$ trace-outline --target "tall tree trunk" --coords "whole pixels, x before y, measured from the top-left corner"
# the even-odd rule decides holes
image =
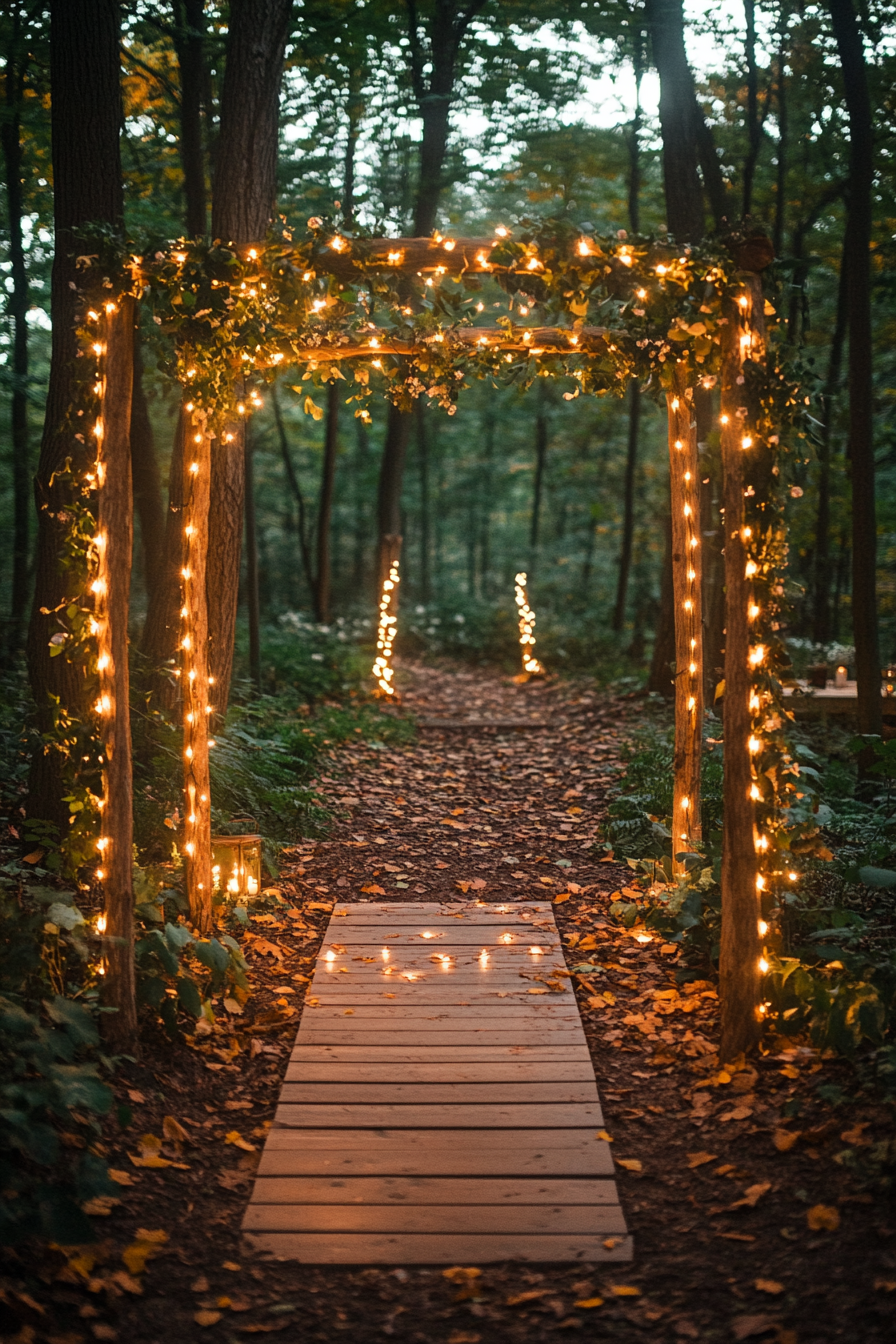
[[[365,581],[365,554],[367,542],[366,507],[367,500],[366,483],[369,444],[366,426],[359,416],[355,421],[356,442],[353,489],[354,497],[354,527],[352,577],[355,591],[359,593]]]
[[[64,566],[69,527],[67,508],[71,501],[71,484],[62,473],[68,458],[78,479],[90,464],[90,448],[75,437],[66,420],[77,394],[76,282],[74,230],[90,221],[120,226],[123,207],[119,137],[122,115],[120,80],[118,7],[114,0],[52,0],[50,26],[51,119],[54,190],[55,250],[51,283],[52,351],[45,420],[35,487],[38,520],[34,598],[27,644],[29,676],[41,732],[52,727],[51,696],[57,696],[61,707],[79,718],[83,714],[86,685],[83,667],[62,657],[50,658],[49,640],[56,630],[56,610],[72,596],[70,575]],[[29,779],[29,814],[55,822],[62,829],[68,823],[68,810],[62,799],[61,760],[57,752],[35,754]]]
[[[693,77],[687,60],[684,38],[684,22],[682,0],[647,0],[646,13],[651,35],[653,57],[660,79],[659,111],[663,145],[663,176],[668,230],[679,241],[697,241],[702,237],[704,225],[703,199],[699,174]]]
[[[245,465],[246,488],[245,493],[245,520],[247,575],[246,587],[248,618],[250,678],[257,695],[261,693],[260,599],[259,594],[259,563],[254,481],[254,429],[250,423],[246,428],[245,441],[246,460]]]
[[[327,394],[326,423],[318,513],[317,536],[317,567],[315,589],[315,608],[316,620],[323,624],[329,623],[331,612],[331,522],[338,443],[338,425],[340,402],[339,382],[333,381],[328,385]]]
[[[143,382],[144,369],[139,330],[135,328],[133,347],[134,353],[133,392],[131,404],[130,444],[134,505],[140,524],[140,534],[143,552],[145,593],[150,594],[160,581],[164,563],[165,521],[160,475],[153,434]]]
[[[535,425],[535,457],[532,505],[530,523],[530,561],[529,570],[530,578],[535,574],[540,540],[540,527],[544,479],[548,442],[548,426],[545,402],[544,382],[540,380],[536,388],[537,407]]]
[[[856,656],[858,729],[863,734],[881,734],[882,722],[880,663],[876,591],[877,551],[874,454],[870,245],[872,232],[873,144],[874,131],[862,36],[851,0],[828,0],[842,71],[850,132],[849,167],[849,206],[847,222],[848,285],[847,304],[849,339],[848,366],[849,404],[849,452],[851,461],[853,573],[852,596],[853,628]]]
[[[418,400],[415,409],[417,433],[417,452],[419,471],[420,499],[420,570],[419,581],[420,601],[425,604],[429,602],[431,595],[430,549],[431,545],[429,462],[429,439],[425,405]]]
[[[776,83],[778,123],[775,208],[773,230],[773,242],[775,255],[780,257],[782,253],[786,220],[789,141],[789,106],[785,71],[787,39],[787,21],[782,15],[780,40],[777,61],[777,78]]]
[[[179,640],[181,597],[181,556],[183,532],[183,473],[184,439],[186,431],[184,411],[179,410],[170,465],[168,492],[169,504],[164,525],[164,548],[155,583],[148,590],[147,613],[141,640],[141,651],[147,666],[147,688],[160,708],[172,710],[176,707],[179,694],[178,687],[172,675]]]
[[[628,437],[623,496],[623,524],[620,551],[616,599],[611,626],[615,632],[622,632],[625,623],[626,599],[632,559],[634,524],[634,492],[638,445],[641,403],[641,391],[639,379],[632,379],[629,392],[629,410]]]
[[[745,219],[751,214],[754,179],[760,151],[762,134],[759,118],[758,93],[758,77],[756,59],[756,23],[755,0],[744,0],[745,24],[745,53],[747,72],[747,118],[748,148],[743,171],[743,194],[742,213]]]
[[[306,504],[292,459],[276,386],[274,385],[271,393],[280,450],[291,492],[296,502],[297,512],[298,533],[302,566],[312,605],[314,604],[315,582],[308,539],[306,509]]]
[[[212,190],[212,237],[240,246],[265,239],[275,204],[278,143],[279,95],[286,43],[292,12],[292,0],[231,0],[217,153]],[[209,546],[207,572],[209,664],[216,688],[216,713],[222,717],[226,711],[230,687],[238,599],[244,505],[245,423],[241,420],[229,441],[215,443],[209,513]]]
[[[669,699],[675,694],[672,670],[675,658],[675,629],[672,566],[672,541],[671,514],[667,513],[663,520],[665,542],[658,616],[647,689]]]
[[[4,162],[9,234],[9,256],[12,286],[7,309],[13,325],[12,384],[10,419],[13,502],[13,545],[9,624],[1,653],[4,659],[11,659],[19,650],[27,604],[29,580],[29,539],[31,515],[28,413],[29,354],[27,316],[29,304],[29,290],[22,225],[23,207],[22,179],[23,171],[23,151],[21,133],[21,106],[24,93],[26,57],[19,50],[20,14],[16,11],[13,17],[13,31],[9,42],[5,75],[6,116],[0,129]]]
[[[818,452],[818,475],[813,597],[813,641],[825,645],[831,638],[830,608],[831,604],[831,549],[830,524],[831,448],[834,408],[841,377],[843,351],[847,327],[848,279],[848,254],[845,237],[841,258],[836,317],[829,354],[828,366],[822,402],[822,426]]]
[[[204,46],[205,29],[204,0],[173,0],[174,31],[173,40],[180,73],[180,151],[183,173],[187,235],[202,238],[206,232],[206,183],[202,109],[206,78]]]

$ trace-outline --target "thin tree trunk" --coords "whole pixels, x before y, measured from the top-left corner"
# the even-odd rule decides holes
[[[335,381],[328,384],[327,395],[326,424],[318,514],[317,537],[317,568],[315,590],[316,621],[323,624],[329,623],[331,611],[331,524],[335,474],[338,446],[338,425],[340,401],[339,383]]]
[[[853,575],[852,592],[853,630],[856,655],[858,732],[879,735],[882,730],[881,677],[876,593],[877,551],[873,425],[873,377],[870,250],[872,231],[872,194],[874,171],[874,130],[862,36],[851,0],[828,0],[842,71],[850,132],[849,165],[849,207],[847,221],[848,288],[847,301],[849,340],[848,365],[849,405],[849,450],[851,466]]]
[[[548,426],[545,405],[544,383],[540,380],[536,388],[537,407],[535,426],[535,464],[530,529],[530,578],[535,574],[540,538],[540,527],[544,480],[548,441]]]
[[[430,552],[431,544],[429,468],[429,440],[425,406],[419,400],[415,406],[417,433],[417,450],[419,470],[420,496],[420,600],[424,604],[429,602],[431,595]]]
[[[359,593],[362,588],[365,580],[365,554],[367,539],[366,514],[366,481],[369,446],[366,426],[359,416],[355,421],[356,442],[354,480],[354,536],[353,565],[352,569],[354,590]]]
[[[44,426],[35,489],[38,522],[34,597],[27,643],[29,676],[37,711],[37,728],[48,732],[52,726],[51,695],[58,698],[60,708],[80,719],[85,711],[86,682],[82,665],[60,657],[50,658],[49,641],[57,628],[56,611],[68,600],[80,596],[71,591],[71,578],[63,560],[67,551],[71,486],[63,471],[69,459],[77,479],[90,467],[90,449],[67,430],[67,416],[77,397],[76,275],[74,230],[90,221],[120,226],[123,209],[119,138],[122,113],[120,82],[118,8],[114,0],[52,0],[50,14],[51,119],[54,190],[55,248],[51,285],[52,353]],[[62,800],[61,755],[56,752],[35,753],[29,779],[29,814],[57,823],[61,833],[68,823],[68,807]]]
[[[292,13],[292,0],[231,0],[218,143],[212,191],[212,237],[240,246],[265,239],[275,204],[278,143],[279,94],[286,44]],[[216,443],[211,484],[207,579],[209,662],[216,689],[216,713],[223,717],[229,698],[238,600],[244,506],[245,422],[241,420],[227,442]]]
[[[761,146],[762,133],[759,119],[758,96],[758,79],[756,59],[756,25],[755,0],[744,0],[744,8],[746,25],[745,42],[745,54],[747,70],[747,115],[748,149],[743,172],[743,197],[742,213],[745,219],[751,215],[754,179]]]
[[[401,412],[390,403],[379,476],[377,507],[379,542],[377,572],[377,593],[381,592],[383,582],[387,579],[391,565],[401,555],[401,493],[405,461],[413,419],[411,415]],[[397,594],[393,599],[393,608],[397,600]]]
[[[207,582],[208,530],[212,453],[211,438],[201,417],[185,414],[183,473],[183,530],[182,702],[184,745],[185,839],[187,897],[191,921],[202,934],[211,933],[212,921],[211,816],[209,758],[209,720],[214,707],[210,702],[210,691],[216,696],[218,691],[209,669]]]
[[[180,132],[179,143],[183,173],[187,234],[192,237],[204,237],[206,230],[206,184],[202,108],[206,77],[204,47],[205,27],[204,0],[173,0],[174,29],[173,40],[180,73]]]
[[[147,665],[148,686],[158,705],[172,711],[178,703],[179,689],[171,675],[176,657],[179,639],[181,596],[181,557],[183,530],[183,460],[186,425],[184,411],[180,409],[178,416],[169,471],[169,505],[164,527],[164,549],[156,581],[148,590],[148,605],[141,643],[141,651]]]
[[[672,669],[675,658],[675,628],[672,571],[672,543],[671,514],[665,514],[663,521],[665,540],[658,618],[647,688],[669,700],[674,692]]]
[[[303,570],[312,604],[314,604],[315,582],[307,533],[306,502],[297,477],[290,450],[276,386],[272,386],[272,400],[281,454],[289,485],[297,506],[300,553]]]
[[[104,388],[102,403],[102,434],[98,441],[97,574],[96,619],[104,766],[100,880],[106,913],[104,1001],[117,1010],[104,1021],[104,1033],[116,1050],[138,1053],[134,943],[133,844],[133,799],[128,646],[128,621],[133,539],[133,506],[130,435],[134,358],[135,303],[131,296],[124,297],[113,314],[104,319],[105,356],[100,370]]]
[[[813,607],[813,641],[825,645],[831,638],[830,614],[831,594],[830,500],[831,448],[834,408],[841,377],[843,351],[847,328],[848,282],[848,254],[845,236],[841,258],[836,317],[829,354],[828,367],[822,401],[822,427],[818,451],[818,476],[815,539]]]
[[[247,594],[250,678],[257,695],[261,693],[260,603],[259,596],[259,565],[254,482],[254,436],[251,424],[246,427],[245,444],[246,459],[245,466],[246,485],[245,498],[245,513],[247,580]]]
[[[19,650],[28,597],[29,577],[29,539],[32,503],[29,458],[28,398],[29,356],[27,315],[29,304],[29,288],[22,227],[23,205],[23,152],[21,130],[21,106],[24,93],[26,57],[18,51],[20,16],[17,10],[13,17],[13,31],[9,43],[5,76],[6,118],[0,128],[4,163],[9,235],[9,258],[12,286],[7,309],[13,325],[12,380],[10,422],[13,499],[13,546],[9,622],[2,654],[9,661]]]
[[[786,19],[782,17],[780,42],[777,61],[777,97],[778,125],[775,209],[773,231],[773,242],[775,255],[780,257],[782,253],[786,220],[789,140],[789,106],[785,71],[787,30]]]
[[[758,923],[761,913],[758,888],[751,764],[748,743],[752,730],[749,608],[752,588],[746,576],[747,550],[744,532],[744,454],[742,440],[747,423],[739,413],[744,396],[739,384],[743,365],[740,336],[761,322],[763,299],[758,275],[749,282],[750,305],[743,311],[732,297],[725,302],[727,324],[723,327],[721,424],[725,537],[726,617],[724,724],[723,845],[721,878],[722,910],[720,964],[721,1035],[720,1056],[724,1063],[753,1048],[759,1036],[760,950]]]
[[[165,518],[162,500],[161,481],[153,434],[143,382],[144,369],[139,329],[135,327],[133,346],[134,354],[133,390],[131,406],[130,443],[134,504],[140,524],[140,534],[143,552],[145,590],[149,595],[161,580],[165,551]]]
[[[623,493],[623,523],[620,552],[616,599],[612,621],[613,631],[620,632],[624,629],[627,593],[631,566],[634,530],[634,490],[637,459],[641,403],[641,392],[639,379],[632,379],[629,392],[629,407],[628,438]]]

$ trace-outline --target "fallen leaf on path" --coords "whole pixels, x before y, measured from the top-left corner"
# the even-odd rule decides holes
[[[874,1291],[892,1292],[896,1291],[896,1279],[887,1279],[879,1277],[874,1280]]]
[[[617,1159],[617,1164],[629,1171],[634,1172],[639,1172],[643,1171],[643,1163],[638,1159],[621,1159]]]
[[[455,1330],[448,1338],[448,1344],[480,1344],[482,1337],[479,1333],[459,1330]]]
[[[730,1210],[741,1207],[755,1207],[759,1200],[771,1187],[771,1182],[761,1182],[750,1186],[746,1189],[742,1198],[736,1201],[729,1206]]]
[[[773,1318],[766,1315],[752,1314],[735,1317],[731,1323],[732,1334],[735,1341],[741,1341],[768,1333],[778,1328],[778,1322]]]
[[[159,1169],[173,1167],[183,1170],[190,1170],[189,1165],[161,1157],[162,1140],[151,1134],[147,1134],[139,1138],[140,1155],[128,1154],[129,1159],[134,1166],[138,1167]]]
[[[558,904],[566,901],[570,899],[571,894],[568,890],[557,895],[552,898],[552,904]]]
[[[818,1204],[807,1210],[807,1221],[810,1231],[836,1231],[840,1224],[840,1213],[835,1207]]]
[[[225,1144],[235,1146],[247,1152],[253,1152],[257,1151],[256,1146],[250,1143],[240,1135],[239,1131],[230,1131],[225,1136]]]
[[[763,1278],[757,1278],[754,1282],[755,1290],[774,1295],[781,1294],[784,1290],[784,1285],[776,1280]]]
[[[452,1266],[442,1271],[442,1276],[454,1283],[460,1284],[470,1279],[476,1278],[481,1276],[482,1270],[477,1267]]]
[[[160,1253],[161,1248],[169,1241],[169,1234],[163,1230],[151,1230],[139,1228],[135,1234],[135,1241],[122,1251],[122,1260],[129,1272],[136,1276],[144,1271],[147,1260]]]
[[[871,1140],[865,1136],[863,1132],[868,1126],[868,1122],[857,1123],[850,1129],[844,1130],[840,1135],[841,1141],[856,1146],[865,1146],[870,1144]]]
[[[193,1319],[195,1323],[201,1327],[209,1327],[218,1323],[222,1318],[222,1311],[202,1309],[194,1313]]]
[[[582,1309],[591,1309],[599,1307],[603,1305],[604,1299],[598,1296],[577,1300],[573,1304],[575,1308]]]
[[[688,1163],[689,1169],[695,1169],[702,1165],[716,1160],[717,1155],[704,1151],[692,1153],[687,1153]]]
[[[787,1152],[796,1144],[800,1137],[801,1131],[792,1131],[781,1128],[776,1128],[773,1134],[773,1143],[778,1152]]]
[[[369,884],[362,887],[362,893],[380,895],[385,895],[385,890],[380,885],[373,883],[374,884]]]
[[[122,1170],[110,1168],[108,1173],[111,1179],[120,1185],[127,1186],[133,1186],[137,1184],[138,1178],[134,1178],[130,1173]]]
[[[201,1275],[195,1280],[191,1286],[191,1292],[204,1293],[209,1291],[209,1281],[205,1275]]]
[[[534,1289],[510,1295],[505,1300],[505,1306],[514,1306],[539,1299],[552,1294],[554,1290],[550,1288]]]
[[[624,1297],[636,1297],[641,1295],[641,1291],[638,1287],[630,1285],[611,1285],[610,1290],[615,1296]]]
[[[146,1099],[144,1094],[140,1091],[133,1089],[128,1089],[127,1094],[131,1102],[135,1104],[145,1104]]]
[[[168,1115],[163,1118],[163,1134],[166,1140],[175,1145],[190,1144],[191,1140],[187,1130],[173,1117]]]
[[[605,1129],[597,1131],[596,1137],[611,1144],[614,1140]]]

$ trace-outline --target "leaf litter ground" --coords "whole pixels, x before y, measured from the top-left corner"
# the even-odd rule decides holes
[[[858,1093],[848,1066],[799,1049],[769,1054],[723,1071],[716,1053],[718,1001],[712,983],[677,978],[678,949],[618,926],[609,908],[633,874],[593,847],[608,792],[623,768],[621,753],[643,710],[642,700],[607,696],[571,683],[534,682],[522,687],[492,672],[406,664],[402,710],[426,719],[527,719],[545,727],[461,730],[423,728],[409,747],[366,742],[331,752],[317,782],[342,817],[327,839],[288,850],[279,879],[253,913],[244,940],[254,989],[246,1009],[178,1047],[147,1040],[143,1061],[118,1073],[119,1102],[133,1113],[129,1127],[105,1138],[121,1197],[94,1208],[101,1240],[94,1248],[55,1248],[37,1264],[26,1257],[7,1259],[1,1299],[9,1322],[2,1339],[23,1344],[87,1344],[94,1339],[156,1344],[173,1340],[405,1340],[415,1344],[527,1344],[581,1332],[581,1337],[618,1341],[765,1340],[783,1344],[892,1341],[896,1334],[896,1217],[886,1195],[893,1132],[891,1108]],[[454,899],[471,891],[487,901],[552,898],[592,1053],[636,1259],[630,1267],[539,1265],[349,1268],[273,1263],[245,1252],[238,1231],[302,1009],[303,994],[334,901]]]

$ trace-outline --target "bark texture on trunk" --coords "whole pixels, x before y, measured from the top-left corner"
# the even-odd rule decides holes
[[[212,196],[212,237],[239,246],[262,240],[268,231],[275,205],[280,85],[292,11],[292,0],[231,0],[220,118]],[[213,453],[208,529],[207,603],[208,607],[209,661],[216,688],[216,715],[224,716],[229,698],[238,600],[245,489],[245,423],[239,422],[229,443],[216,441]]]
[[[537,555],[539,547],[541,516],[544,480],[548,443],[548,424],[545,403],[544,380],[539,380],[535,393],[537,405],[535,424],[535,454],[532,507],[530,523],[530,578],[534,576],[537,565]]]
[[[822,426],[818,452],[818,479],[814,568],[813,613],[813,641],[825,645],[831,638],[831,591],[832,573],[830,523],[831,448],[832,442],[834,407],[841,380],[843,352],[847,328],[848,254],[844,238],[839,281],[835,327],[832,335],[822,403]]]
[[[259,583],[259,561],[254,481],[254,444],[251,424],[246,427],[245,443],[246,447],[245,474],[246,594],[248,621],[250,675],[256,694],[261,692],[260,598]]]
[[[669,699],[674,693],[672,669],[675,658],[675,630],[672,570],[672,547],[671,518],[668,513],[663,519],[664,537],[663,563],[658,618],[647,689]]]
[[[623,494],[623,524],[620,551],[616,598],[612,621],[613,631],[620,632],[624,629],[627,593],[632,560],[634,529],[634,492],[639,434],[641,403],[641,387],[638,379],[632,379],[629,392],[629,414],[627,450]]]
[[[748,149],[744,165],[742,215],[746,218],[751,214],[754,179],[761,146],[762,134],[759,118],[758,87],[758,74],[756,60],[756,11],[755,0],[744,0],[745,26],[745,54],[747,70],[747,115]]]
[[[687,872],[686,863],[677,861],[676,854],[692,850],[692,842],[702,838],[701,808],[701,780],[703,709],[703,661],[702,574],[699,552],[699,509],[697,437],[692,393],[682,368],[675,371],[675,387],[667,396],[672,534],[672,579],[675,622],[675,726],[672,837],[673,875]]]
[[[13,501],[13,545],[9,621],[0,655],[5,660],[11,659],[19,650],[27,605],[29,581],[29,541],[31,518],[28,410],[29,354],[27,316],[29,304],[29,288],[22,227],[23,205],[22,181],[23,153],[21,130],[21,106],[24,93],[26,57],[19,49],[19,16],[15,14],[9,48],[6,54],[5,89],[6,116],[0,128],[4,165],[9,235],[9,258],[12,287],[8,297],[7,309],[13,325],[12,382],[10,425]]]
[[[317,540],[317,565],[315,589],[315,611],[318,622],[326,624],[330,619],[331,595],[331,525],[336,463],[338,446],[338,425],[340,402],[339,383],[334,381],[328,385],[327,398],[325,439],[318,511]]]
[[[848,318],[849,451],[851,464],[853,555],[852,611],[856,658],[858,727],[861,734],[882,733],[881,677],[876,590],[877,564],[877,539],[873,426],[873,383],[870,250],[872,231],[872,194],[874,170],[873,123],[862,37],[852,0],[828,0],[842,71],[850,127],[849,174],[849,206],[846,232],[848,264],[847,312]]]
[[[204,37],[205,31],[204,0],[173,0],[174,34],[173,38],[180,74],[180,148],[184,184],[186,230],[190,237],[203,237],[206,232],[206,180],[203,126],[203,97],[206,77],[205,70]]]
[[[133,537],[133,508],[130,436],[134,366],[135,302],[129,295],[121,300],[116,311],[104,320],[105,358],[102,365],[102,431],[97,454],[99,488],[97,492],[98,580],[101,586],[96,596],[96,620],[98,625],[100,708],[104,745],[102,836],[100,842],[100,869],[106,916],[104,1002],[118,1010],[104,1021],[104,1032],[117,1051],[138,1052],[134,947],[133,842],[133,797],[128,648],[128,623]]]
[[[653,57],[660,79],[659,111],[663,143],[663,176],[668,228],[675,238],[684,241],[696,241],[702,236],[704,225],[703,197],[698,169],[693,78],[687,59],[684,37],[683,0],[647,0],[646,12],[651,35]]]
[[[55,611],[71,596],[71,579],[63,565],[68,529],[69,480],[60,475],[69,457],[76,477],[82,475],[91,460],[91,448],[77,439],[67,417],[76,397],[76,282],[74,229],[91,221],[120,226],[123,208],[119,137],[122,114],[120,83],[118,7],[114,0],[52,0],[50,27],[51,120],[54,187],[55,250],[51,286],[52,335],[51,364],[43,434],[35,485],[37,524],[35,588],[27,645],[29,677],[37,709],[38,727],[44,732],[52,726],[49,696],[58,696],[62,707],[79,717],[85,710],[85,679],[82,668],[63,657],[49,658],[49,640],[56,630]],[[62,829],[67,826],[68,812],[62,796],[59,754],[36,754],[29,779],[29,814],[55,822]]]
[[[178,688],[170,676],[176,659],[179,640],[183,518],[183,462],[185,427],[185,413],[181,410],[178,417],[169,472],[169,507],[165,517],[163,553],[155,584],[148,590],[147,614],[141,641],[141,650],[147,665],[148,688],[160,707],[173,711],[178,701]]]
[[[744,450],[741,443],[748,425],[742,411],[743,392],[738,382],[743,367],[740,336],[762,321],[763,299],[759,277],[753,277],[745,288],[751,303],[743,310],[731,297],[725,304],[727,323],[723,328],[721,385],[723,492],[724,502],[726,610],[724,729],[723,846],[721,878],[722,912],[720,966],[721,1035],[720,1054],[723,1063],[754,1047],[760,1035],[760,944],[758,928],[760,913],[751,765],[748,743],[752,730],[749,614],[751,587],[745,571],[748,557],[744,533]]]
[[[202,420],[184,413],[185,431],[183,469],[182,589],[183,593],[182,642],[183,654],[181,671],[184,756],[186,878],[190,918],[200,933],[209,934],[212,924],[211,826],[209,756],[210,687],[215,697],[218,691],[209,671],[208,610],[206,600],[209,507],[212,464],[212,441]]]

